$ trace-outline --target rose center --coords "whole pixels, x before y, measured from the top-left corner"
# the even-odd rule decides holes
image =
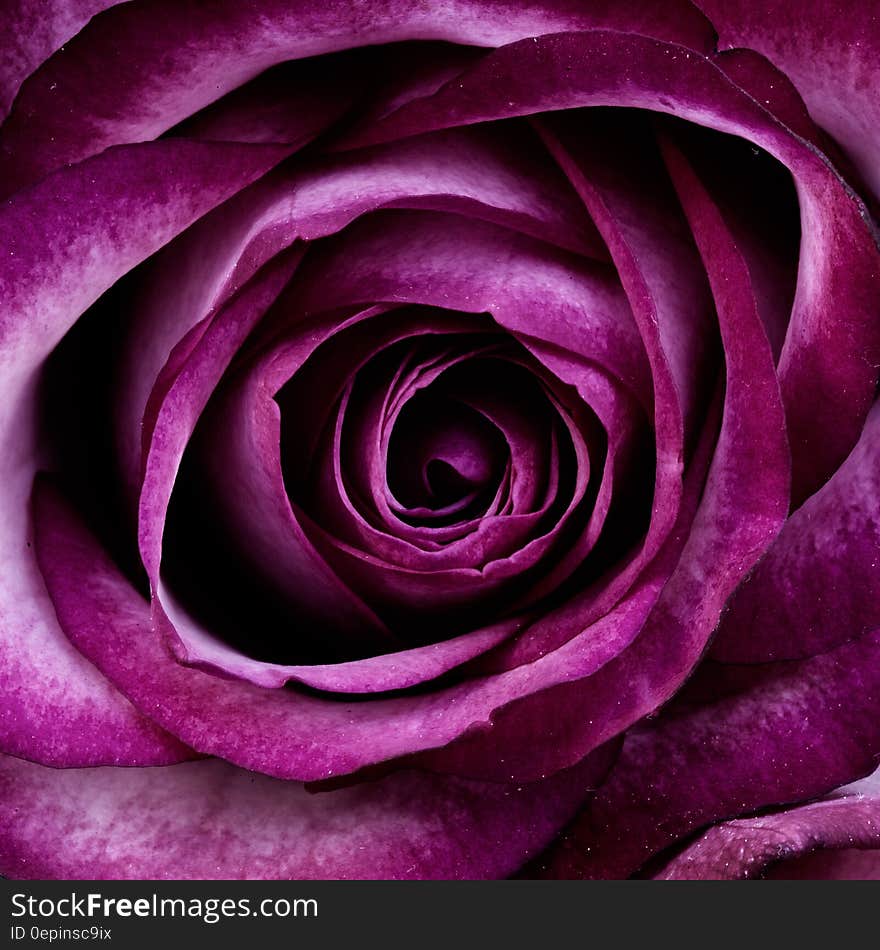
[[[410,509],[424,508],[436,511],[459,505],[485,501],[497,490],[509,453],[503,436],[493,424],[474,409],[457,401],[433,397],[430,393],[423,393],[408,401],[397,420],[389,442],[388,457],[388,481],[390,490],[400,503]]]

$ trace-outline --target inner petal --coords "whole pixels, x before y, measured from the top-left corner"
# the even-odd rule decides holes
[[[388,485],[395,498],[407,508],[442,509],[473,496],[492,497],[502,477],[508,453],[503,435],[484,416],[463,403],[422,392],[408,401],[401,411],[390,438],[388,456]]]

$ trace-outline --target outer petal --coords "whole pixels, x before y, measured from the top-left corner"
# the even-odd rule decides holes
[[[618,763],[592,804],[571,828],[563,843],[536,868],[541,877],[627,877],[659,851],[706,824],[779,803],[802,800],[824,793],[875,769],[880,746],[880,633],[875,632],[820,656],[803,661],[736,667],[708,663],[655,725],[628,737]]]
[[[590,786],[608,765],[606,753],[547,781],[516,788],[433,776],[417,772],[400,772],[379,781],[316,795],[296,784],[249,773],[217,760],[150,769],[84,769],[59,771],[0,756],[0,871],[11,878],[132,879],[468,879],[506,877],[552,838],[589,793]]]
[[[312,696],[293,690],[267,690],[248,683],[223,679],[179,664],[165,648],[160,635],[152,629],[149,605],[118,571],[70,507],[48,485],[40,483],[35,494],[36,550],[61,623],[74,644],[133,699],[138,707],[179,734],[200,751],[208,750],[240,765],[280,777],[312,782],[340,775],[423,748],[448,743],[470,727],[481,727],[493,709],[515,695],[540,688],[541,682],[566,677],[570,664],[564,650],[539,664],[429,693],[358,703]],[[626,624],[641,626],[646,602],[653,603],[651,585],[628,605],[623,617],[610,617],[607,625]],[[608,652],[607,633],[597,628],[598,645],[587,639],[580,644],[588,662],[598,665]],[[502,761],[485,765],[500,781],[519,780]]]
[[[780,879],[880,879],[880,772],[817,802],[754,818],[732,821],[713,827],[668,863],[656,877],[662,879],[735,879],[765,877]]]
[[[722,662],[744,663],[801,658],[827,651],[880,626],[880,402],[872,410],[858,445],[828,483],[791,516],[763,560],[732,598],[713,645],[711,655]]]
[[[21,84],[29,74],[84,26],[92,16],[116,4],[118,0],[27,0],[9,0],[3,8],[3,39],[0,45],[0,120],[5,117]]]
[[[491,47],[548,32],[599,27],[634,30],[687,43],[695,48],[709,48],[715,36],[704,17],[689,3],[678,2],[660,8],[654,3],[613,2],[587,6],[574,0],[509,0],[487,3],[477,0],[454,0],[439,7],[412,0],[384,0],[359,6],[346,0],[305,0],[292,5],[288,0],[219,0],[208,5],[194,0],[147,0],[123,5],[96,18],[84,32],[36,72],[27,83],[0,136],[6,173],[5,187],[12,190],[70,161],[76,161],[114,144],[150,140],[274,64],[354,47],[410,40],[441,40]]]
[[[175,761],[188,753],[140,716],[70,645],[60,632],[31,551],[28,504],[34,472],[40,463],[35,421],[38,393],[38,370],[46,356],[85,309],[116,280],[201,215],[271,166],[280,155],[277,148],[162,143],[114,150],[53,177],[0,208],[0,243],[4,248],[0,268],[0,373],[2,388],[0,411],[0,664],[2,671],[2,741],[4,750],[54,765],[83,765],[109,762],[148,763]]]
[[[763,53],[795,83],[815,120],[842,144],[880,201],[880,98],[877,94],[877,64],[880,59],[880,17],[874,4],[847,2],[843,0],[809,0],[798,5],[797,16],[793,19],[791,6],[783,0],[768,0],[757,5],[749,0],[697,0],[697,5],[709,15],[719,32],[719,48],[749,47]]]

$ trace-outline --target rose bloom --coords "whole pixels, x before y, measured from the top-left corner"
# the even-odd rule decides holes
[[[525,0],[319,0],[5,0],[0,55],[0,691],[0,874],[14,878],[880,877],[880,621],[880,259],[876,226],[880,181],[880,16],[869,2],[699,1]]]

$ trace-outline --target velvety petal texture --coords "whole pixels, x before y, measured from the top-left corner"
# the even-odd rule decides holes
[[[116,0],[21,0],[13,0],[4,6],[4,30],[6,38],[0,57],[0,113],[5,117],[22,83],[38,66],[79,32],[93,16],[116,4]]]
[[[639,869],[648,859],[677,840],[710,823],[769,806],[816,797],[874,769],[880,741],[876,711],[878,696],[878,633],[873,633],[855,642],[807,660],[775,664],[740,666],[704,665],[682,696],[653,724],[629,736],[613,772],[596,798],[538,869],[538,874],[554,877],[627,877]]]
[[[728,78],[714,57],[637,35],[624,36],[599,30],[588,33],[563,33],[503,46],[424,101],[410,102],[354,137],[351,144],[362,144],[491,119],[588,106],[620,106],[666,112],[721,131],[744,136],[787,165],[795,179],[804,223],[799,284],[779,369],[791,432],[796,495],[799,499],[817,488],[833,471],[853,445],[875,394],[880,338],[875,308],[880,294],[877,239],[868,212],[824,156],[795,135],[756,100]],[[832,334],[829,323],[837,313],[845,313],[846,333]]]
[[[152,764],[186,757],[186,751],[136,712],[71,646],[61,633],[33,557],[29,501],[34,474],[46,453],[35,427],[39,404],[38,373],[41,363],[78,317],[112,283],[205,212],[268,169],[281,157],[276,147],[221,146],[186,143],[159,143],[114,149],[82,165],[61,172],[3,207],[0,217],[5,252],[2,261],[3,300],[1,318],[3,402],[0,430],[2,442],[2,579],[0,583],[3,748],[48,764],[73,766],[105,763]],[[141,226],[134,232],[122,224],[136,218]]]
[[[755,818],[742,819],[715,826],[675,857],[657,876],[662,879],[835,879],[880,880],[880,783],[875,773],[870,777],[846,787],[818,801]]]
[[[880,138],[877,134],[878,108],[877,97],[871,92],[876,86],[876,64],[880,48],[880,19],[870,6],[843,2],[810,3],[800,8],[803,14],[793,23],[785,3],[770,2],[763,5],[759,15],[749,3],[700,0],[698,5],[711,18],[719,33],[719,48],[744,47],[753,49],[767,57],[795,84],[815,120],[843,146],[876,197],[880,195]]]
[[[674,15],[646,4],[634,9],[628,3],[610,2],[592,10],[570,0],[488,5],[470,0],[458,0],[433,12],[414,0],[391,0],[354,9],[346,2],[308,2],[292,7],[283,0],[224,1],[207,7],[193,0],[145,0],[109,11],[32,74],[0,136],[8,189],[26,184],[65,163],[82,159],[114,144],[149,140],[273,65],[349,48],[411,40],[440,40],[478,46],[493,46],[544,33],[601,26],[630,28],[702,39],[710,32],[705,20],[691,4],[675,3]],[[103,63],[100,73],[90,68],[92,62]]]
[[[590,765],[530,786],[487,785],[410,771],[348,789],[313,795],[300,785],[249,773],[215,760],[161,768],[52,770],[5,756],[0,761],[0,813],[4,830],[0,851],[0,870],[17,879],[482,879],[508,876],[526,856],[543,847],[588,792]]]
[[[878,239],[878,19],[869,4],[809,2],[795,22],[784,4],[622,0],[376,0],[372,2],[12,0],[4,10],[0,75],[0,875],[25,878],[698,878],[877,877],[880,731],[880,243]]]

